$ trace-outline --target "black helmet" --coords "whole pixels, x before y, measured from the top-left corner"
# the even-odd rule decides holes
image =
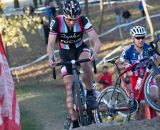
[[[64,15],[68,18],[74,19],[78,17],[81,13],[81,9],[78,1],[76,0],[66,0],[63,4],[63,11]]]

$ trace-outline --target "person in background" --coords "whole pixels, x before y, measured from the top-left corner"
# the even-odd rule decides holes
[[[140,12],[142,17],[145,17],[146,16],[143,3],[142,0],[138,0],[138,8]],[[147,8],[149,8],[153,9],[154,7],[146,3],[147,4],[145,4]]]
[[[55,18],[57,14],[56,8],[55,8],[53,4],[52,4],[50,8],[51,9],[52,19],[56,19]]]
[[[125,9],[122,13],[122,17],[124,18],[126,26],[125,27],[127,32],[130,28],[130,23],[129,25],[130,21],[131,14],[129,10]]]
[[[99,76],[98,81],[101,85],[101,88],[104,89],[107,87],[112,85],[112,75],[111,74],[108,70],[108,66],[103,66],[103,71]]]
[[[39,34],[45,41],[46,46],[48,43],[48,38],[50,30],[49,28],[49,24],[45,18],[46,17],[41,18],[43,17],[40,18],[40,23],[38,27]]]
[[[145,15],[145,13],[143,5],[142,0],[138,0],[138,8],[141,13],[141,16],[144,17]]]
[[[48,2],[46,2],[45,5],[46,5],[45,12],[46,16],[47,16],[49,24],[50,24],[52,18],[52,14],[50,6]]]
[[[114,2],[113,8],[114,6],[114,12],[116,15],[116,17],[117,25],[121,25],[122,19],[121,13],[122,15],[121,9],[116,2],[115,4]]]

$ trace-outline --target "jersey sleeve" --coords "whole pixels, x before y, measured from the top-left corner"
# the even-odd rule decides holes
[[[121,54],[120,57],[120,61],[123,62],[127,61],[128,60],[125,49]]]
[[[56,19],[51,21],[50,26],[50,34],[52,34],[57,35],[58,31],[58,18],[56,18]]]
[[[83,16],[82,15],[81,20],[83,25],[85,30],[86,30],[86,32],[92,31],[93,29],[92,25],[87,17]]]

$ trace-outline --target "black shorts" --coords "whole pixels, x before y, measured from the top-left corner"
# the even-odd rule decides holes
[[[69,50],[60,48],[60,51],[59,52],[61,60],[65,62],[65,61],[78,60],[80,55],[83,51],[87,51],[88,50],[88,46],[86,44],[82,44],[80,47],[76,48],[70,48]],[[67,66],[62,66],[61,71],[61,76],[64,77],[66,75],[72,75],[72,66],[70,65],[65,65]]]

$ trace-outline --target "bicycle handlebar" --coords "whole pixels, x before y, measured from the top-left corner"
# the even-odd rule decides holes
[[[78,61],[74,60],[64,62],[60,62],[56,63],[56,66],[67,65],[72,64],[76,64],[76,65],[84,62],[88,62],[92,60],[89,59],[79,59],[81,60],[76,60]]]
[[[143,63],[142,65],[143,62],[149,60],[151,58],[148,57],[146,57],[142,59],[139,61],[134,63],[130,66],[129,66],[126,68],[125,69],[120,75],[122,76],[123,74],[137,67],[137,68],[144,65]]]
[[[116,62],[115,61],[120,57],[118,56],[114,57],[111,59],[106,60],[108,59],[104,59],[105,62],[112,63],[112,64]]]
[[[56,71],[55,66],[68,65],[70,64],[71,66],[73,64],[78,65],[78,64],[91,61],[89,58],[87,59],[82,59],[75,61],[77,60],[73,60],[64,62],[59,62],[52,66],[52,74],[54,79],[56,79]],[[98,71],[94,69],[96,69],[96,66],[94,62],[93,64],[94,72],[96,72]],[[92,60],[92,62],[93,62],[93,61]]]

